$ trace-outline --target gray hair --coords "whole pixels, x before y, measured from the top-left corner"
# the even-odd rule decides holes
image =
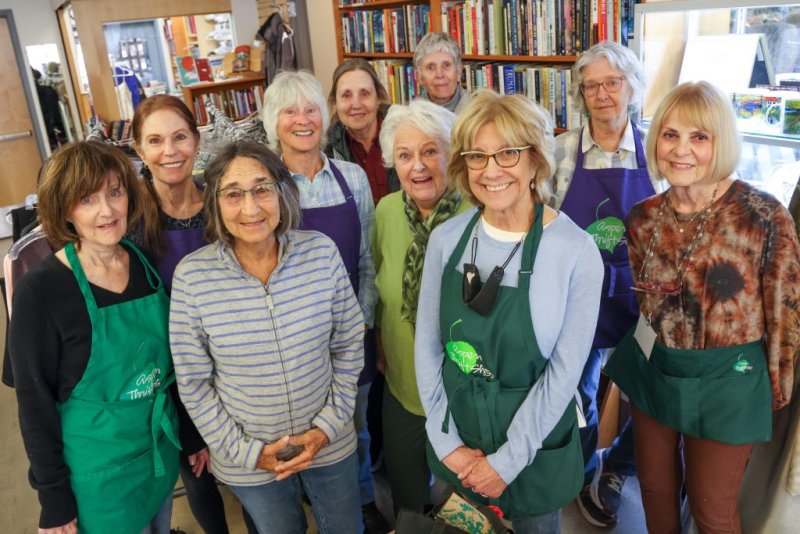
[[[444,153],[448,153],[450,149],[450,134],[456,115],[445,108],[425,100],[417,99],[406,105],[395,105],[390,108],[383,121],[379,137],[383,161],[386,167],[394,166],[393,158],[395,135],[398,127],[402,125],[409,125],[419,130],[427,136],[435,140]]]
[[[605,58],[613,69],[623,74],[632,91],[631,100],[629,105],[632,111],[640,111],[646,86],[646,79],[642,63],[632,51],[626,47],[612,41],[604,41],[596,44],[581,54],[574,65],[572,70],[571,91],[575,107],[582,113],[586,112],[585,100],[579,86],[583,82],[582,69],[601,58]]]
[[[450,54],[453,58],[457,69],[461,66],[461,52],[458,43],[449,35],[443,32],[430,32],[423,37],[417,45],[414,55],[413,61],[414,67],[419,71],[422,67],[422,62],[426,56],[436,52],[444,52]]]
[[[277,125],[280,113],[284,110],[298,104],[302,98],[319,108],[322,119],[322,134],[320,142],[320,149],[327,145],[327,131],[329,127],[330,119],[326,101],[321,84],[310,72],[302,71],[281,71],[267,88],[264,97],[264,105],[261,112],[261,117],[267,137],[267,146],[274,152],[280,155],[282,151],[277,132]]]
[[[277,238],[288,230],[298,228],[301,220],[301,213],[298,188],[288,169],[279,157],[262,144],[254,141],[241,140],[227,144],[207,166],[204,173],[206,187],[204,193],[204,212],[207,223],[204,236],[209,243],[218,240],[229,246],[233,246],[234,238],[224,225],[219,206],[218,191],[220,183],[232,162],[238,158],[251,158],[263,165],[278,186],[278,201],[280,212],[280,221],[274,232]]]

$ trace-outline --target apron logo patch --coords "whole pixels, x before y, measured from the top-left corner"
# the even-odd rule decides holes
[[[452,328],[463,321],[459,319],[451,325],[450,332],[451,340],[445,344],[445,349],[450,360],[457,365],[464,374],[481,376],[490,380],[495,378],[494,373],[479,362],[483,359],[472,345],[465,341],[452,341]]]
[[[596,220],[584,230],[591,235],[600,250],[605,250],[612,253],[623,238],[625,233],[625,227],[623,221],[616,217],[611,216],[599,220],[599,210],[602,205],[611,199],[606,198],[596,208]]]
[[[741,354],[733,365],[733,370],[742,374],[746,374],[750,373],[753,369],[752,365],[745,359],[741,359]]]
[[[145,398],[152,397],[160,387],[161,383],[161,369],[157,367],[151,361],[141,373],[137,374],[135,378],[130,382],[128,386],[124,388],[120,396],[120,400],[135,400]]]

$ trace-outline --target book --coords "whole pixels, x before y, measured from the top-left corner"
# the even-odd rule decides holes
[[[199,81],[204,82],[213,82],[214,80],[211,65],[208,58],[195,58],[195,65]]]
[[[196,66],[195,59],[191,56],[175,56],[175,62],[178,72],[181,84],[181,85],[185,86],[194,84],[200,82]]]

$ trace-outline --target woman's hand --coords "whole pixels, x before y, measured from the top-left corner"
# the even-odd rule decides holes
[[[269,471],[277,474],[276,468],[280,462],[275,455],[289,443],[289,436],[284,436],[284,437],[273,443],[263,447],[259,458],[256,467],[261,470]]]
[[[47,529],[39,528],[38,530],[38,534],[77,534],[77,517],[68,523],[54,528],[45,528]]]
[[[456,449],[443,459],[442,461],[445,465],[447,467],[461,478],[461,474],[472,464],[484,456],[483,452],[477,449],[472,449],[463,445]]]
[[[210,456],[207,446],[198,452],[187,457],[189,463],[192,468],[192,471],[196,478],[200,478],[204,467],[210,472]]]
[[[286,462],[279,462],[275,470],[277,475],[277,480],[282,480],[298,472],[310,467],[313,459],[319,451],[330,442],[326,434],[318,428],[315,427],[302,434],[290,437],[288,441],[288,445],[299,445],[303,447],[303,451],[297,456]]]
[[[470,465],[459,475],[462,485],[467,488],[471,488],[474,492],[490,498],[499,498],[502,493],[506,489],[507,485],[494,469],[485,457],[481,457]]]

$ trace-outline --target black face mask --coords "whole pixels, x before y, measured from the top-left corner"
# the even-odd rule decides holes
[[[479,272],[475,264],[477,249],[478,239],[477,232],[472,241],[471,263],[464,263],[464,271],[462,287],[462,297],[464,302],[469,308],[483,316],[487,315],[490,311],[496,298],[502,280],[504,276],[504,270],[522,244],[522,241],[518,242],[503,265],[494,268],[485,283],[481,283]]]

